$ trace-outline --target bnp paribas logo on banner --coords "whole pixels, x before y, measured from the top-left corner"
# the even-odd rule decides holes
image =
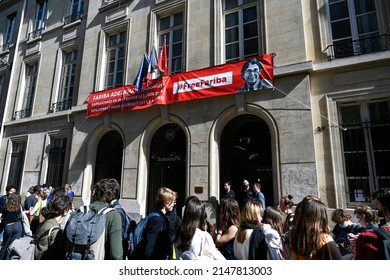
[[[173,84],[173,93],[176,94],[186,92],[197,91],[205,89],[213,88],[218,87],[230,85],[233,83],[233,72],[231,71],[229,72],[220,73],[213,75],[205,76],[187,80],[178,81]]]

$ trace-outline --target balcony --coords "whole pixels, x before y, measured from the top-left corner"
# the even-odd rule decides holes
[[[329,61],[331,60],[348,57],[361,55],[389,50],[390,48],[390,33],[387,34],[379,35],[346,42],[346,41],[333,44],[326,47],[323,53],[327,55]]]
[[[64,25],[68,25],[69,24],[77,21],[82,19],[83,13],[83,11],[80,11],[80,12],[69,15],[64,18]]]
[[[69,99],[63,99],[60,101],[51,105],[50,110],[51,112],[55,112],[68,110],[72,108],[72,98],[67,98]]]
[[[10,43],[7,43],[0,46],[0,53],[3,53],[9,51],[10,45]]]
[[[41,29],[38,29],[29,33],[28,34],[27,39],[30,40],[36,39],[41,37],[42,35],[42,31],[43,33],[44,28],[39,28]]]
[[[22,110],[16,111],[14,113],[12,117],[12,120],[20,119],[30,117],[31,115],[31,110],[32,108],[30,107],[28,108],[26,108]]]

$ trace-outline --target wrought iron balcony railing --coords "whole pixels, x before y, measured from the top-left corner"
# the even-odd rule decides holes
[[[9,50],[10,45],[11,44],[7,43],[0,46],[0,53],[5,52]]]
[[[53,103],[51,106],[51,112],[55,112],[68,110],[71,109],[72,105],[72,98],[67,98],[69,99],[64,99],[56,103]]]
[[[83,11],[80,11],[80,12],[69,15],[64,18],[64,25],[67,25],[71,23],[81,19],[83,15]]]
[[[29,33],[28,34],[28,40],[30,40],[38,38],[42,36],[42,31],[43,33],[44,28],[39,28],[41,29],[38,29]]]
[[[329,60],[360,55],[378,52],[388,50],[390,49],[390,33],[386,34],[364,38],[353,41],[336,43],[332,45],[327,46],[323,52],[327,55]]]
[[[32,108],[30,107],[28,108],[26,108],[22,110],[16,111],[14,113],[12,119],[14,120],[19,119],[26,118],[31,116],[31,110]]]

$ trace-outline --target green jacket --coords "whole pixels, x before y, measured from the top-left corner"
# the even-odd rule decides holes
[[[52,219],[45,220],[38,228],[35,234],[36,238],[42,237],[36,245],[35,250],[35,260],[46,259],[56,259],[55,255],[57,246],[59,245],[60,237],[62,235],[62,231],[59,228],[59,224],[55,218],[50,218]],[[44,234],[53,227],[57,227],[52,230],[49,237],[48,232],[45,236]]]
[[[122,223],[120,215],[115,211],[111,211],[106,214],[106,228],[105,257],[106,260],[123,260],[122,237]],[[103,202],[96,201],[89,205],[91,210],[95,210],[96,212],[109,205]]]

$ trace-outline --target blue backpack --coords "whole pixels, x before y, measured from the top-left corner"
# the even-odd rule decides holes
[[[151,212],[148,216],[144,217],[139,223],[135,225],[130,229],[129,238],[129,255],[130,257],[133,253],[137,245],[140,243],[144,236],[143,235],[144,230],[147,224],[150,217],[154,217],[159,216],[159,214],[155,212]]]

